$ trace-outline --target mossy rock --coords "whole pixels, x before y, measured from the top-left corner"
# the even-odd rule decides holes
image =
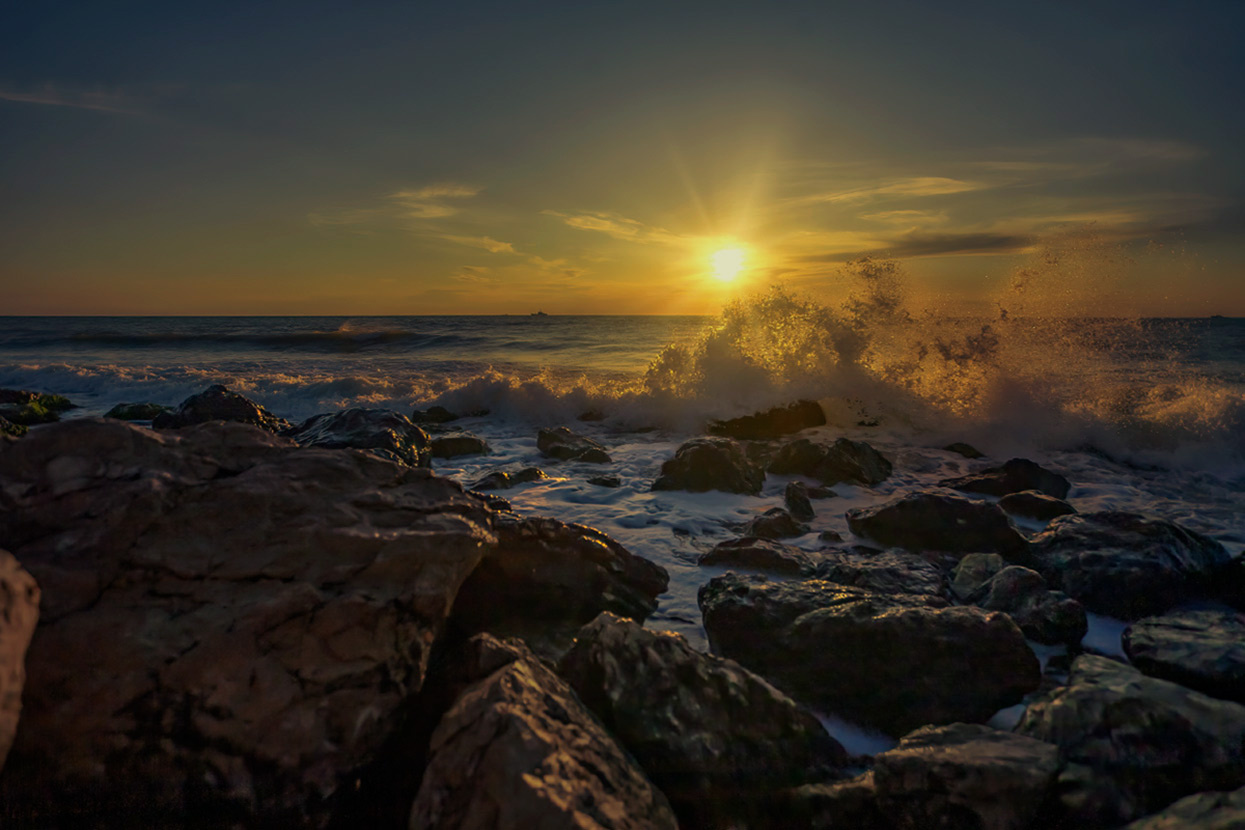
[[[14,437],[21,437],[27,433],[27,426],[16,424],[0,416],[0,435],[6,435]]]
[[[171,407],[152,403],[121,403],[116,405],[107,412],[104,417],[128,421],[152,421],[159,413],[171,411]]]
[[[37,393],[28,391],[3,389],[0,393],[0,416],[17,425],[28,426],[59,421],[59,413],[76,407],[65,397],[58,395]]]

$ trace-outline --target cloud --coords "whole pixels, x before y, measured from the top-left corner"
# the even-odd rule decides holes
[[[142,114],[141,101],[131,93],[114,90],[78,90],[63,88],[55,84],[49,83],[39,89],[32,91],[22,91],[0,88],[0,100],[13,102],[91,110],[125,114]]]
[[[601,232],[619,240],[642,243],[675,244],[684,241],[683,237],[661,228],[646,225],[636,220],[610,213],[591,212],[575,214],[568,214],[547,209],[544,214],[562,219],[566,225],[581,230]]]
[[[438,237],[461,245],[483,249],[492,253],[518,253],[511,243],[499,241],[487,236],[475,237],[451,235],[442,235]]]
[[[905,209],[878,212],[860,215],[861,219],[890,224],[902,224],[906,225],[923,224],[940,224],[946,222],[948,218],[945,211]]]
[[[390,199],[402,207],[406,217],[421,219],[446,217],[459,213],[459,208],[445,203],[444,199],[458,199],[474,197],[484,189],[473,185],[450,183],[437,183],[414,189],[401,190],[389,195]]]
[[[528,259],[528,263],[545,272],[554,273],[570,278],[578,278],[583,276],[588,272],[580,267],[571,266],[564,258],[550,260],[537,256],[533,256]]]
[[[496,281],[487,275],[491,272],[488,268],[476,266],[462,266],[452,278],[459,282],[481,284],[492,283]]]
[[[894,179],[876,185],[809,194],[788,200],[787,206],[805,206],[817,204],[847,203],[871,200],[881,197],[905,197],[914,198],[955,194],[986,189],[991,186],[983,183],[938,176],[925,176]]]

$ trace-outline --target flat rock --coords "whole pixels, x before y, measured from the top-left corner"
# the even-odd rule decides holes
[[[1049,521],[1062,515],[1076,514],[1076,509],[1066,502],[1035,490],[1026,490],[1003,496],[998,503],[999,507],[1010,515],[1042,521]]]
[[[1048,470],[1028,459],[1014,458],[997,467],[988,468],[971,474],[941,481],[939,485],[966,492],[978,493],[995,496],[1001,496],[1031,490],[1059,499],[1065,499],[1070,489],[1069,481],[1063,476]]]
[[[869,507],[853,509],[846,514],[849,527],[854,534],[880,543],[885,546],[896,546],[912,550],[934,550],[954,553],[993,552],[1014,556],[1026,548],[1025,540],[1012,526],[1004,513],[995,505],[948,494],[923,492],[916,492]]]
[[[811,575],[819,560],[818,556],[796,547],[783,544],[773,539],[752,536],[721,542],[700,558],[699,564],[707,566],[734,567],[791,575]]]
[[[947,581],[940,568],[921,557],[901,550],[880,551],[862,546],[853,546],[848,548],[821,550],[813,574],[816,578],[886,594],[893,593],[944,596],[947,590]]]
[[[734,439],[719,437],[694,439],[680,446],[673,457],[662,464],[660,477],[651,485],[653,490],[684,490],[695,492],[715,490],[756,495],[763,486],[765,471],[750,460],[741,446]]]
[[[564,427],[553,429],[543,429],[538,432],[537,447],[543,455],[560,460],[575,460],[596,463],[611,463],[611,459],[602,445],[586,436],[579,435]]]
[[[353,408],[341,411],[317,415],[282,434],[303,446],[336,449],[350,448],[367,450],[401,463],[421,467],[430,467],[430,440],[428,434],[396,410]]]
[[[1123,634],[1123,646],[1134,666],[1147,675],[1171,681],[1214,697],[1245,703],[1245,621],[1239,613],[1211,610],[1182,610],[1143,619],[1128,627]]]
[[[786,510],[782,508],[771,508],[761,515],[749,521],[744,528],[744,533],[749,536],[774,539],[798,537],[811,532],[810,527],[798,521]]]
[[[1039,643],[1078,646],[1088,631],[1087,615],[1083,606],[1062,592],[1049,590],[1044,579],[1035,571],[1019,566],[1008,566],[997,573],[971,597],[972,603],[984,609],[1004,612],[1011,616],[1027,637]]]
[[[770,440],[808,428],[825,425],[826,421],[822,408],[814,401],[802,400],[783,407],[778,407],[751,415],[727,420],[713,421],[708,427],[709,434],[744,440]]]
[[[768,471],[778,474],[797,474],[816,478],[828,486],[842,482],[867,486],[875,486],[889,477],[892,471],[892,463],[868,443],[839,438],[831,446],[807,439],[798,439],[783,446],[769,464]]]
[[[439,458],[451,458],[466,455],[475,455],[486,454],[490,453],[490,447],[484,439],[469,433],[454,433],[456,434],[439,435],[432,438],[430,449],[432,457]]]
[[[7,551],[0,550],[0,771],[4,768],[6,758],[18,726],[25,675],[25,655],[38,620],[40,592],[34,580]]]
[[[158,429],[176,429],[217,420],[250,424],[272,432],[280,432],[290,428],[290,423],[284,419],[276,417],[262,406],[240,394],[232,391],[222,385],[217,384],[198,394],[184,400],[175,411],[161,412],[153,419],[152,426]]]
[[[1227,792],[1206,792],[1180,799],[1164,810],[1126,825],[1122,830],[1245,830],[1245,788]]]

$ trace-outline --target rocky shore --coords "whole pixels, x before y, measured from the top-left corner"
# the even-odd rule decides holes
[[[65,399],[0,389],[7,424],[0,446],[0,822],[4,827],[815,828],[1086,828],[1231,827],[1245,821],[1245,660],[1241,566],[1218,541],[1167,520],[1116,511],[1078,512],[1070,480],[1027,459],[983,460],[937,486],[845,512],[853,540],[827,539],[819,551],[788,545],[815,513],[834,509],[834,485],[873,487],[897,473],[897,462],[864,441],[808,437],[825,419],[810,401],[713,424],[674,453],[651,480],[653,490],[759,492],[768,474],[803,476],[786,489],[786,506],[757,516],[705,554],[699,602],[712,653],[696,650],[679,635],[642,627],[668,589],[668,572],[591,527],[512,512],[505,488],[546,475],[538,468],[490,473],[471,489],[431,471],[431,459],[489,451],[488,442],[454,427],[455,413],[350,409],[291,424],[225,387],[212,387],[174,409],[129,403],[105,417],[56,421]],[[533,436],[548,462],[586,464],[607,488],[614,449],[564,426]],[[815,712],[831,713],[896,738],[893,750],[854,756],[825,731]],[[1127,660],[1086,647],[1087,613],[1122,619]],[[1006,723],[995,714],[1011,706],[1022,714]]]

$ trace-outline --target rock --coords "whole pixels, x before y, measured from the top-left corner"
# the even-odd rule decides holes
[[[784,503],[791,516],[800,521],[810,521],[816,517],[810,501],[807,487],[801,482],[793,481],[788,483],[784,491]]]
[[[975,724],[958,723],[947,726],[922,728],[903,737],[897,747],[874,757],[873,782],[880,810],[897,830],[925,830],[929,828],[980,828],[984,830],[1021,830],[1052,826],[1044,812],[1061,766],[1057,748],[1049,743]]]
[[[1008,514],[1042,521],[1049,521],[1062,515],[1076,514],[1076,509],[1066,502],[1034,490],[1026,490],[1002,496],[997,505]]]
[[[340,798],[401,719],[401,703],[421,688],[432,649],[462,584],[496,543],[491,512],[454,482],[362,452],[300,448],[289,440],[241,423],[210,423],[164,433],[110,419],[78,419],[51,425],[0,447],[0,544],[15,554],[43,589],[40,622],[27,654],[26,707],[0,786],[6,818],[20,826],[163,826],[184,824],[324,827]]]
[[[25,655],[38,620],[40,592],[34,580],[7,551],[0,550],[0,771],[4,768],[6,758],[16,732],[20,714],[25,672]]]
[[[715,652],[740,661],[794,696],[852,720],[898,735],[923,724],[986,720],[1000,708],[1014,704],[1040,683],[1039,664],[1016,625],[1005,615],[964,607],[949,607],[940,597],[905,594],[885,595],[823,581],[771,582],[762,577],[727,574],[712,580],[698,592],[705,627]]]
[[[599,422],[605,420],[607,416],[603,411],[596,409],[591,409],[583,412],[577,416],[577,420],[584,422]]]
[[[954,495],[923,492],[915,492],[871,507],[852,509],[846,514],[849,528],[854,534],[888,546],[897,546],[913,550],[935,550],[955,553],[990,552],[1017,555],[1026,548],[1025,540],[1011,525],[1006,516],[997,506]]]
[[[487,442],[477,436],[467,433],[460,433],[449,435],[439,435],[431,439],[431,456],[437,458],[450,458],[465,455],[487,454],[491,451]]]
[[[939,485],[966,492],[978,493],[995,496],[1002,496],[1023,491],[1033,490],[1057,499],[1065,499],[1071,486],[1066,478],[1043,468],[1036,463],[1026,459],[1015,458],[1006,462],[1000,467],[993,467],[971,474],[941,481]]]
[[[996,573],[971,599],[980,608],[1008,613],[1029,639],[1046,644],[1079,645],[1089,629],[1084,607],[1063,593],[1049,590],[1041,575],[1030,569],[1018,566],[1009,566]]]
[[[158,429],[176,429],[217,420],[255,425],[271,432],[279,432],[289,429],[291,425],[284,419],[278,418],[253,401],[218,384],[210,387],[203,392],[188,398],[174,411],[160,413],[153,419],[152,426]]]
[[[819,557],[797,547],[786,545],[768,538],[746,537],[720,543],[700,558],[699,564],[707,566],[735,567],[791,575],[810,575],[816,566]]]
[[[510,501],[500,496],[485,492],[480,492],[473,490],[467,490],[469,494],[483,501],[491,510],[499,512],[512,512],[512,506]]]
[[[886,594],[894,593],[943,596],[947,592],[946,579],[939,568],[919,556],[899,550],[881,552],[860,545],[841,550],[825,550],[820,552],[820,559],[814,571],[816,578]]]
[[[945,450],[957,454],[969,459],[976,459],[984,457],[984,454],[971,445],[961,442],[954,442],[942,448]]]
[[[1213,593],[1213,580],[1231,563],[1226,549],[1214,540],[1170,522],[1122,512],[1100,512],[1063,516],[1052,521],[1044,531],[1031,539],[1029,564],[1046,578],[1051,587],[1062,591],[1080,602],[1090,611],[1129,620],[1160,613],[1182,601],[1203,592]]]
[[[417,409],[413,410],[410,420],[414,423],[419,424],[431,424],[436,425],[451,422],[459,419],[460,416],[441,406],[433,406],[425,410],[421,410]]]
[[[25,435],[29,429],[26,426],[13,423],[0,415],[0,436],[7,436],[17,438]]]
[[[764,471],[750,461],[738,443],[729,438],[713,437],[693,439],[679,447],[674,457],[663,463],[660,476],[652,485],[652,490],[685,490],[696,492],[715,490],[756,495],[761,491],[765,475]]]
[[[1130,625],[1123,634],[1123,646],[1134,666],[1147,675],[1171,681],[1214,697],[1245,703],[1245,622],[1239,613],[1212,610],[1182,610],[1143,619]]]
[[[543,455],[560,460],[575,460],[594,463],[611,463],[611,459],[601,444],[589,438],[574,433],[564,426],[552,430],[543,429],[538,433],[537,446]]]
[[[283,434],[303,446],[336,449],[350,448],[367,450],[395,461],[417,467],[429,467],[431,463],[429,435],[402,414],[391,410],[352,408],[342,411],[314,416],[293,429],[286,430]]]
[[[472,490],[481,490],[508,489],[519,485],[549,478],[543,471],[535,467],[527,467],[514,472],[499,470],[492,471],[471,485]]]
[[[1061,806],[1069,826],[1115,826],[1163,808],[1176,799],[1204,790],[1237,788],[1245,784],[1245,706],[1217,700],[1169,682],[1144,676],[1136,669],[1100,656],[1082,655],[1074,660],[1067,683],[1028,707],[1015,732],[1057,745],[1066,764],[1058,785]]]
[[[806,492],[810,500],[820,500],[834,498],[838,498],[839,494],[828,487],[824,486],[819,486],[815,487],[806,487]]]
[[[419,830],[525,830],[529,828],[609,828],[643,830],[678,827],[667,800],[578,700],[567,684],[529,654],[504,666],[465,691],[445,715],[432,736],[428,766],[411,811],[409,828]]]
[[[763,817],[772,811],[773,789],[803,783],[821,767],[840,766],[847,754],[811,714],[768,683],[734,662],[695,651],[679,634],[648,631],[633,622],[604,613],[582,629],[558,669],[585,704],[636,759],[669,799],[685,826],[708,827]]]
[[[103,417],[129,421],[151,421],[162,413],[171,411],[171,407],[153,403],[119,403],[109,410]]]
[[[749,521],[744,529],[745,535],[772,539],[797,537],[810,532],[809,526],[796,521],[792,515],[782,508],[772,508],[761,515]]]
[[[1006,566],[1006,562],[1000,555],[991,553],[973,553],[965,556],[959,561],[954,571],[951,588],[956,597],[962,601],[967,601],[969,597],[989,582],[992,577]]]
[[[608,488],[617,488],[621,486],[621,478],[615,475],[604,475],[600,476],[594,476],[587,479],[588,483],[597,486]]]
[[[0,417],[17,426],[24,427],[55,422],[59,420],[61,412],[77,407],[61,395],[45,394],[22,390],[0,389]],[[9,432],[5,434],[16,434]]]
[[[1208,792],[1186,797],[1157,813],[1138,820],[1125,826],[1122,830],[1242,830],[1245,826],[1245,787],[1231,792]]]
[[[783,811],[788,826],[814,828],[818,830],[895,830],[890,817],[883,815],[878,804],[873,772],[869,771],[854,778],[830,783],[809,784],[787,791],[788,799]],[[777,826],[783,826],[780,819]]]
[[[824,413],[819,404],[814,401],[801,400],[784,407],[778,407],[751,415],[732,419],[711,422],[707,430],[709,434],[743,440],[770,440],[808,428],[825,425],[826,421]]]
[[[832,543],[840,543],[844,541],[842,535],[835,531],[831,530],[824,530],[818,535],[818,539],[823,542]]]
[[[769,472],[780,474],[796,474],[810,476],[830,485],[843,482],[873,487],[889,477],[892,471],[892,463],[867,443],[838,438],[830,447],[807,439],[799,439],[783,446],[768,467]]]

